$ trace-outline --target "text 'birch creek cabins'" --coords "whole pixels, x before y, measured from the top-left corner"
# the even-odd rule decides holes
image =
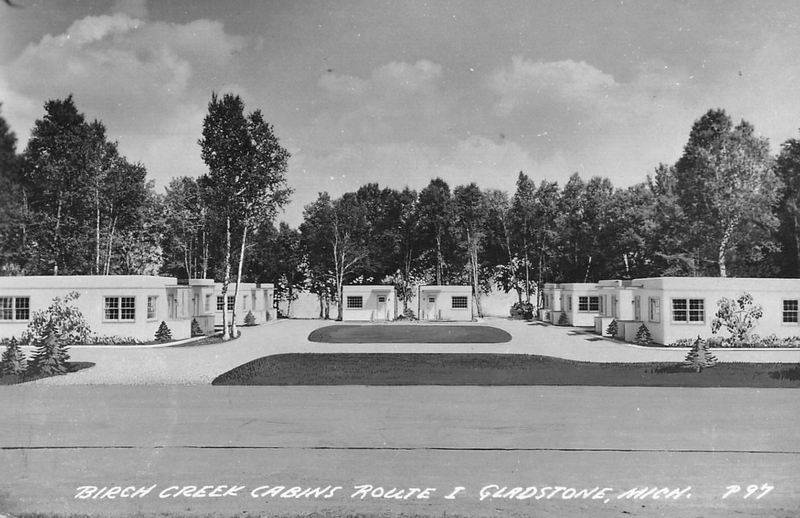
[[[588,328],[606,336],[610,322],[616,321],[616,338],[632,343],[643,324],[655,343],[663,344],[712,334],[712,320],[722,299],[736,299],[747,292],[763,310],[756,331],[761,336],[794,337],[800,335],[800,279],[680,277],[661,277],[627,280],[603,280],[596,283],[544,284],[536,317],[542,322]],[[107,276],[54,276],[0,277],[0,339],[22,335],[34,311],[45,309],[54,298],[77,292],[80,296],[74,303],[86,318],[93,332],[100,336],[124,336],[145,340],[152,339],[162,320],[168,324],[175,339],[191,337],[191,321],[196,320],[203,333],[209,334],[222,324],[222,312],[229,316],[236,310],[237,324],[243,324],[249,312],[257,324],[275,318],[274,285],[242,283],[235,297],[232,283],[224,300],[221,294],[221,284],[209,279],[178,280],[169,276]],[[421,321],[471,321],[475,319],[474,298],[470,286],[446,286],[422,285],[415,288],[412,306]],[[403,313],[392,285],[352,285],[343,287],[343,321],[382,322],[395,320]]]

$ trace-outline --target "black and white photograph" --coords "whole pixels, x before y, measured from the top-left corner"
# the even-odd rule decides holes
[[[0,518],[360,518],[585,517],[792,518],[800,516],[800,36],[800,4],[785,0],[6,0],[0,3]]]

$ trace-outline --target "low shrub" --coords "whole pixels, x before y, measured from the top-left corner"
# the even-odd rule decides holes
[[[561,312],[558,320],[558,325],[568,325],[568,319],[565,312]]]
[[[34,312],[25,333],[25,340],[36,347],[28,368],[31,373],[46,376],[62,374],[67,373],[69,356],[68,350],[70,345],[85,343],[90,335],[90,329],[86,320],[78,308],[71,303],[79,297],[78,292],[71,292],[62,298],[56,296],[49,307],[44,310]]]
[[[635,343],[639,345],[648,345],[652,344],[652,337],[647,326],[643,323],[639,328],[636,335],[635,339]]]
[[[146,341],[132,337],[128,337],[113,335],[93,335],[86,341],[85,345],[139,345],[147,343]]]
[[[198,322],[194,317],[191,322],[191,337],[203,336],[205,334],[201,328]]]
[[[403,313],[397,316],[396,320],[416,320],[416,317],[414,311],[410,308],[406,308],[403,312]]]
[[[612,320],[607,327],[606,332],[606,333],[612,337],[616,337],[618,332],[618,323],[616,319],[612,319]]]
[[[22,375],[26,371],[27,365],[27,359],[25,353],[21,349],[18,342],[15,337],[12,337],[8,342],[0,360],[0,375]]]
[[[528,302],[516,302],[511,306],[509,314],[512,319],[522,319],[529,320],[533,318],[533,313],[534,307],[532,303]]]
[[[692,346],[685,359],[685,364],[699,373],[705,368],[713,367],[717,362],[716,358],[710,351],[707,341],[698,336]]]
[[[172,337],[171,332],[165,321],[162,321],[158,329],[155,334],[155,338],[156,342],[162,343],[171,341]]]
[[[780,338],[773,334],[766,337],[761,337],[755,334],[750,336],[748,342],[738,342],[727,337],[712,336],[706,340],[708,347],[713,348],[800,348],[800,337],[796,336]],[[669,347],[690,347],[694,344],[694,339],[679,339],[665,346]]]
[[[249,313],[245,316],[244,321],[244,325],[247,326],[255,326],[256,324],[256,319],[251,310],[247,312]]]

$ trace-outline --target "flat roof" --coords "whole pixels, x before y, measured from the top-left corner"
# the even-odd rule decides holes
[[[0,277],[0,289],[113,289],[128,289],[161,288],[167,286],[177,286],[178,282],[176,277],[169,277],[134,275],[59,275],[57,276],[32,276]]]

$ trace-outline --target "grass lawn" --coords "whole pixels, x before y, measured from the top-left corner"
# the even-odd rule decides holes
[[[573,361],[538,355],[395,353],[297,353],[269,356],[251,361],[221,375],[213,381],[213,385],[484,385],[488,386],[521,385],[647,386],[714,387],[800,387],[800,369],[795,365],[776,364],[721,363],[698,374],[679,363],[661,363],[611,364]]]
[[[44,378],[51,376],[37,375],[31,375],[29,376],[25,375],[21,376],[11,375],[0,375],[0,385],[8,385],[22,383]],[[89,362],[67,362],[68,373],[71,373],[94,366],[96,364]]]
[[[391,324],[376,324],[372,325],[341,325],[327,326],[314,330],[307,339],[312,342],[339,343],[503,343],[511,340],[511,335],[505,331],[494,327],[479,325],[451,325],[429,324],[401,325]]]

